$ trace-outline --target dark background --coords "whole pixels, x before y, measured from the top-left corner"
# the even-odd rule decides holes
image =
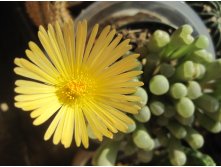
[[[28,46],[28,41],[32,40],[36,41],[37,28],[31,21],[24,9],[24,2],[0,2],[0,19],[1,23],[0,28],[0,104],[4,102],[8,103],[9,109],[6,113],[0,110],[0,165],[71,165],[76,151],[78,151],[74,146],[69,149],[64,149],[62,145],[54,146],[51,141],[43,142],[43,135],[45,130],[48,125],[46,124],[39,127],[32,126],[32,121],[29,117],[29,114],[16,109],[13,104],[14,102],[14,84],[16,77],[13,72],[14,65],[13,61],[15,57],[24,57],[25,50]],[[211,155],[220,166],[221,164],[221,139],[220,135],[210,135],[205,136],[206,143],[202,150],[203,152]],[[81,6],[82,8],[87,6],[91,3],[88,2]],[[79,13],[81,9],[78,9],[75,14]]]
[[[0,2],[0,19],[1,23],[0,28],[0,104],[4,102],[8,104],[9,108],[8,112],[2,112],[0,109],[0,165],[71,165],[72,160],[77,149],[73,147],[69,149],[64,149],[62,145],[54,146],[51,141],[45,142],[43,139],[44,132],[46,129],[47,125],[36,127],[32,126],[32,121],[29,117],[29,114],[20,110],[15,108],[13,104],[14,102],[14,84],[16,77],[13,71],[14,65],[13,61],[15,57],[25,57],[25,50],[28,46],[28,42],[32,40],[36,41],[37,27],[32,23],[25,10],[24,6],[24,2]]]

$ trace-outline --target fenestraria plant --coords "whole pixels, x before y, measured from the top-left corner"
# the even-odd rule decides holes
[[[26,111],[31,111],[31,116],[34,120],[33,125],[39,125],[47,121],[49,118],[54,117],[43,138],[47,140],[53,136],[53,143],[57,145],[60,141],[66,147],[70,147],[74,136],[77,147],[83,144],[86,149],[89,145],[87,127],[89,126],[96,138],[102,142],[103,136],[112,138],[114,133],[127,131],[129,125],[134,123],[132,119],[126,113],[137,113],[140,109],[139,105],[140,97],[132,94],[136,91],[136,87],[144,85],[143,83],[135,80],[134,78],[143,72],[134,69],[140,64],[136,60],[139,54],[135,54],[122,58],[122,57],[131,47],[128,40],[121,41],[123,35],[116,35],[116,30],[111,30],[110,26],[105,27],[96,39],[99,25],[95,25],[88,39],[87,38],[87,21],[78,22],[75,32],[73,20],[61,26],[57,23],[53,26],[49,23],[47,32],[41,25],[38,34],[39,38],[44,50],[41,49],[33,42],[28,43],[30,48],[26,50],[26,54],[29,60],[22,58],[16,58],[14,63],[18,66],[14,69],[15,73],[27,78],[15,81],[16,87],[14,92],[18,93],[15,98],[15,106]]]
[[[141,54],[140,61],[144,73],[140,78],[145,84],[143,88],[139,88],[136,93],[141,97],[143,101],[140,112],[132,117],[136,123],[136,126],[126,134],[119,133],[115,135],[113,140],[106,140],[106,142],[102,142],[100,146],[93,157],[92,165],[119,165],[117,164],[144,165],[152,164],[157,165],[173,165],[177,166],[186,165],[215,165],[214,160],[207,154],[201,152],[201,149],[204,145],[204,137],[209,133],[220,133],[221,131],[221,70],[221,59],[214,59],[214,57],[207,49],[209,42],[206,36],[202,35],[195,37],[192,34],[194,29],[189,25],[184,25],[175,30],[170,36],[166,31],[156,30],[143,44],[143,46],[134,49]]]

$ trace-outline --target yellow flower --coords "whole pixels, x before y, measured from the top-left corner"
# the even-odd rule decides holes
[[[54,117],[43,138],[47,141],[53,134],[53,143],[57,145],[60,141],[66,148],[71,146],[73,136],[78,147],[82,142],[86,149],[89,145],[88,139],[87,126],[90,126],[96,138],[102,141],[103,136],[112,138],[114,133],[119,131],[126,132],[129,124],[133,124],[133,121],[125,113],[137,113],[140,108],[137,104],[140,98],[131,94],[136,91],[136,87],[144,84],[133,79],[143,72],[133,70],[138,64],[136,58],[140,55],[136,54],[121,58],[131,47],[128,40],[121,42],[122,35],[116,35],[116,30],[111,30],[109,26],[105,27],[96,39],[99,25],[95,25],[87,41],[87,21],[78,22],[75,32],[73,20],[60,27],[57,22],[54,27],[49,23],[47,32],[41,25],[38,34],[40,41],[44,48],[45,52],[40,49],[33,41],[29,43],[30,49],[26,50],[26,54],[29,60],[22,58],[16,58],[15,63],[18,67],[14,68],[15,73],[24,77],[28,78],[28,80],[16,80],[16,85],[15,92],[19,94],[15,98],[15,106],[27,111],[32,111],[30,115],[34,120],[33,125],[39,125],[45,122],[54,115]]]

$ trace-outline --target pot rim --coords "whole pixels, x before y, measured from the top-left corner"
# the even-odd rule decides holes
[[[199,34],[205,35],[207,36],[209,40],[209,44],[208,51],[210,51],[214,56],[215,58],[215,49],[210,35],[206,27],[206,26],[201,19],[193,10],[193,9],[184,2],[166,1],[112,1],[98,1],[100,2],[95,2],[82,11],[75,20],[77,21],[85,19],[89,21],[88,22],[89,27],[93,25],[92,22],[97,19],[96,16],[100,16],[99,17],[101,21],[105,15],[98,15],[98,14],[106,11],[111,10],[111,7],[118,7],[119,11],[123,9],[127,10],[128,9],[142,9],[146,10],[150,12],[153,12],[161,16],[167,19],[163,22],[166,24],[170,24],[174,27],[178,27],[184,24],[190,24],[194,29],[194,33],[193,35],[195,36]],[[165,13],[169,13],[167,17],[165,17]],[[114,10],[111,14],[116,13]],[[169,22],[166,21],[169,20]],[[125,7],[127,8],[122,8]],[[106,17],[108,16],[107,14]]]

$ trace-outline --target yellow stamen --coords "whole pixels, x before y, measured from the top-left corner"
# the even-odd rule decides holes
[[[60,86],[58,86],[58,88],[56,92],[56,94],[60,102],[64,104],[69,105],[76,104],[76,101],[78,101],[78,105],[80,103],[81,99],[88,96],[89,93],[94,89],[93,82],[89,79],[85,77],[84,76],[84,80],[82,79],[74,79],[70,81],[66,82]]]

